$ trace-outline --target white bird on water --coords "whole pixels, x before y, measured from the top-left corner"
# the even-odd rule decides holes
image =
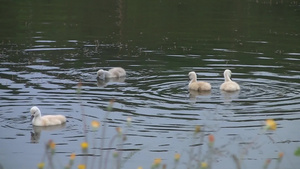
[[[240,86],[235,82],[231,80],[231,76],[232,72],[228,69],[227,68],[224,72],[224,77],[225,81],[222,85],[221,83],[220,89],[224,91],[231,92],[240,90]]]
[[[211,86],[210,83],[202,81],[197,81],[197,76],[195,72],[193,71],[191,72],[189,72],[188,77],[189,75],[189,79],[192,81],[190,81],[188,86],[190,90],[201,91],[209,91],[211,90]]]
[[[98,70],[97,73],[97,78],[101,79],[116,78],[124,77],[126,76],[126,72],[123,68],[119,67],[115,67],[117,68],[113,68],[107,71],[102,69]]]
[[[62,115],[46,115],[42,116],[41,113],[41,112],[37,106],[33,106],[30,110],[31,116],[31,120],[33,125],[36,126],[47,126],[60,125],[66,122],[66,117]]]

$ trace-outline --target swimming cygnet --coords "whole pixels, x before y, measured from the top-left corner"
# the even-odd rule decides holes
[[[103,79],[110,78],[115,78],[124,77],[126,76],[126,72],[123,68],[119,67],[115,67],[117,68],[113,68],[107,71],[102,69],[98,70],[97,74],[97,78]]]
[[[240,90],[240,86],[235,82],[231,80],[231,74],[232,72],[228,69],[227,68],[224,72],[224,77],[225,81],[220,87],[221,90],[231,92]]]
[[[66,122],[66,117],[62,115],[46,115],[42,116],[41,113],[41,112],[38,107],[34,106],[30,109],[32,124],[35,126],[47,126],[58,125],[62,124]]]
[[[210,83],[202,81],[197,81],[197,76],[195,72],[193,70],[191,73],[190,71],[188,75],[190,79],[191,80],[188,86],[190,90],[201,91],[207,91],[211,90],[211,86]]]

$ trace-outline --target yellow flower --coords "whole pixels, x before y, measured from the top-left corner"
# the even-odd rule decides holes
[[[180,157],[180,154],[178,153],[177,152],[174,156],[175,161],[179,161]]]
[[[114,104],[115,99],[111,99],[109,104],[111,105]]]
[[[86,169],[86,166],[83,164],[79,164],[78,167],[78,169]]]
[[[206,169],[208,166],[209,165],[205,162],[201,162],[201,169]]]
[[[271,160],[272,159],[266,159],[265,164],[268,164],[266,165],[270,164]]]
[[[209,146],[212,147],[213,147],[215,140],[215,139],[214,135],[210,134],[208,137],[209,141]]]
[[[86,142],[82,142],[81,145],[82,150],[83,149],[87,149],[88,147],[88,143]]]
[[[267,119],[265,122],[265,128],[268,130],[276,130],[277,126],[276,122],[272,119]]]
[[[120,127],[116,127],[116,131],[119,132],[117,133],[121,135],[122,133],[122,128]]]
[[[140,165],[137,169],[143,169]]]
[[[282,158],[284,155],[283,151],[282,153],[281,151],[278,155],[279,158]]]
[[[53,140],[49,140],[48,142],[48,146],[51,150],[55,150],[56,145]]]
[[[80,80],[79,83],[77,85],[77,93],[79,94],[81,92],[82,82]]]
[[[43,169],[45,165],[46,164],[42,162],[37,165],[38,167],[38,169]]]
[[[70,160],[74,160],[76,156],[75,152],[74,154],[73,152],[70,156]]]
[[[82,86],[82,81],[80,80],[77,85],[78,88],[81,88]]]
[[[282,158],[283,158],[284,154],[285,153],[281,152],[278,154],[278,161],[281,162]]]
[[[127,117],[127,125],[130,126],[131,124],[132,118],[131,117]]]
[[[159,166],[160,165],[162,160],[160,159],[162,158],[155,158],[153,164],[155,166]]]
[[[113,105],[115,100],[113,99],[111,100],[110,101],[110,102],[107,108],[109,112],[110,111],[113,109]]]
[[[96,130],[100,127],[100,122],[99,122],[95,120],[94,119],[91,123],[91,125],[95,131]]]
[[[209,138],[209,142],[212,143],[215,141],[214,135],[211,134],[207,137]]]
[[[199,133],[201,129],[201,126],[200,125],[196,125],[195,128],[195,133]]]
[[[266,159],[266,160],[263,167],[265,169],[267,168],[271,161],[271,159]]]

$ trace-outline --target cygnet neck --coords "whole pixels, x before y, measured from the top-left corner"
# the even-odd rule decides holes
[[[190,80],[191,84],[193,82],[197,82],[197,77],[196,73],[192,72],[194,73],[191,73],[190,78],[191,76],[191,82]]]
[[[231,80],[231,75],[230,71],[225,71],[224,74],[225,82],[229,82],[233,80]]]
[[[32,122],[37,120],[40,119],[41,119],[41,113],[39,109],[38,108],[33,116],[32,114],[31,120]]]

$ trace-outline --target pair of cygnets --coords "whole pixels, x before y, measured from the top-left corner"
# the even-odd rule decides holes
[[[191,81],[190,80],[189,86],[188,86],[190,90],[199,91],[209,91],[211,90],[211,86],[210,83],[202,81],[197,81],[197,77],[196,73],[192,71],[188,74]],[[232,92],[240,90],[240,86],[235,82],[231,80],[231,76],[232,72],[228,69],[227,68],[224,72],[224,77],[225,81],[222,85],[221,83],[220,90],[222,90],[228,92]]]
[[[30,110],[31,116],[31,120],[33,125],[36,126],[48,126],[59,125],[63,124],[67,121],[65,116],[61,115],[46,115],[42,116],[39,108],[35,106],[33,106]],[[124,77],[126,76],[126,72],[123,68],[119,67],[118,67],[108,70],[108,71],[101,69],[97,72],[97,78],[101,79],[116,78]]]

